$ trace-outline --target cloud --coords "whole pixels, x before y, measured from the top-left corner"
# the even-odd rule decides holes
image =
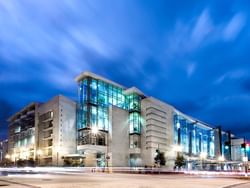
[[[147,94],[170,103],[176,103],[179,110],[205,121],[230,125],[226,115],[233,113],[226,108],[232,109],[235,105],[238,113],[249,110],[248,99],[243,100],[239,98],[225,100],[226,97],[246,94],[249,90],[248,77],[250,68],[248,63],[250,46],[248,32],[242,32],[243,30],[249,31],[247,20],[248,13],[240,2],[234,3],[223,2],[223,12],[217,2],[212,2],[187,3],[181,7],[182,1],[169,2],[115,1],[77,0],[73,1],[61,0],[27,0],[22,2],[8,0],[0,1],[0,98],[13,106],[13,112],[24,105],[35,100],[44,101],[60,93],[75,99],[77,98],[77,85],[73,79],[82,71],[89,70],[108,78],[128,87],[135,86]],[[249,114],[243,114],[242,119],[249,119]],[[231,45],[226,41],[235,41],[237,45]],[[213,116],[222,113],[223,117]],[[242,108],[237,107],[243,102]],[[0,110],[4,108],[0,104]],[[208,97],[202,98],[205,94]]]
[[[218,85],[223,83],[224,81],[229,80],[239,80],[246,77],[249,73],[246,69],[235,69],[237,70],[232,70],[225,73],[220,76],[215,80],[214,84]]]
[[[175,58],[179,56],[184,56],[188,54],[192,53],[197,50],[203,46],[205,46],[205,44],[213,42],[215,39],[214,35],[214,31],[216,26],[214,25],[208,8],[204,8],[199,15],[195,15],[195,17],[189,20],[177,20],[174,27],[173,31],[169,33],[167,33],[166,48],[166,54],[171,57]]]
[[[195,24],[194,29],[192,31],[191,38],[192,42],[193,42],[197,45],[202,42],[209,33],[213,30],[213,26],[212,21],[210,17],[209,13],[207,9],[205,9],[198,18],[196,23]]]
[[[113,51],[108,45],[107,43],[106,43],[102,40],[96,35],[89,31],[87,31],[83,29],[78,28],[74,28],[74,29],[70,31],[70,33],[73,39],[74,40],[86,47],[89,48],[103,56],[106,57],[114,56],[115,55]]]
[[[239,34],[243,28],[246,22],[246,16],[242,13],[237,13],[237,14],[233,16],[233,17],[230,21],[226,26],[223,32],[223,37],[225,41],[230,41],[235,39]]]
[[[194,63],[189,63],[187,67],[187,73],[188,77],[193,76],[191,75],[195,72],[196,66],[196,64]]]

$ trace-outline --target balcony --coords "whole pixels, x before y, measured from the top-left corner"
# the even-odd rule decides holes
[[[27,114],[32,114],[36,111],[34,110],[30,110],[32,111],[28,111]]]
[[[22,119],[26,118],[27,115],[25,113],[23,116],[22,114],[20,118]]]
[[[13,121],[15,122],[19,122],[20,120],[20,118],[19,118],[15,120]]]
[[[49,134],[51,135],[45,135],[43,139],[43,140],[47,140],[52,139],[53,134]]]
[[[43,131],[46,131],[54,129],[53,128],[53,124],[51,124],[48,126],[43,127]]]
[[[46,119],[41,120],[41,122],[45,122],[43,123],[50,121],[54,120],[53,119],[53,117],[49,117]]]

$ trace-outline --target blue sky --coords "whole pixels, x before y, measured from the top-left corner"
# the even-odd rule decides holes
[[[226,130],[231,130],[239,136],[247,136],[250,140],[250,65],[249,61],[250,37],[250,3],[246,1],[197,1],[137,0],[76,0],[72,1],[56,0],[22,0],[0,0],[0,7],[0,138],[6,137],[6,126],[5,119],[25,105],[33,101],[45,101],[58,94],[63,94],[75,100],[77,99],[77,85],[73,79],[81,72],[89,70],[109,78],[128,87],[135,85],[149,96],[153,96],[173,105],[183,112],[215,126],[220,125]]]

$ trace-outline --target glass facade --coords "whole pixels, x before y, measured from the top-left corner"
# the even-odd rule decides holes
[[[95,145],[107,145],[107,139],[110,123],[109,107],[114,106],[126,110],[128,115],[127,123],[129,142],[129,148],[140,148],[143,143],[141,143],[141,130],[142,126],[141,107],[141,101],[143,96],[138,94],[138,91],[131,89],[126,89],[119,85],[94,76],[90,76],[86,75],[78,82],[79,86],[78,94],[77,119],[78,141],[78,145],[90,144]],[[173,120],[174,136],[173,140],[175,145],[180,145],[181,151],[184,155],[192,156],[192,160],[197,157],[205,156],[209,159],[215,159],[218,157],[218,153],[222,154],[226,160],[230,160],[230,150],[226,147],[225,143],[228,142],[228,134],[221,134],[221,150],[223,151],[218,152],[218,145],[215,146],[219,139],[216,130],[199,121],[197,121],[174,109]],[[101,134],[93,136],[90,131],[94,127],[98,128]]]
[[[78,140],[84,139],[82,138],[87,134],[82,131],[92,127],[97,127],[99,130],[107,132],[109,127],[109,106],[112,105],[129,111],[129,120],[128,118],[130,134],[134,134],[135,133],[140,134],[141,128],[141,114],[140,116],[141,105],[140,107],[141,96],[135,93],[130,94],[126,94],[124,89],[115,85],[108,83],[102,80],[99,80],[91,77],[87,77],[79,82],[79,90],[78,97],[79,95],[78,103],[77,118]]]
[[[214,157],[214,132],[212,129],[205,126],[201,126],[200,123],[195,122],[192,120],[188,119],[181,115],[175,114],[174,115],[174,144],[176,145],[180,144],[182,148],[182,152],[186,153],[190,155],[198,155],[201,153],[206,153],[208,157]]]

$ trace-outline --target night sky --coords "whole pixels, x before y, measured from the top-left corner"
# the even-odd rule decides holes
[[[6,119],[22,107],[33,101],[43,102],[58,94],[63,94],[75,100],[77,99],[77,85],[73,79],[81,72],[89,70],[108,78],[128,87],[135,86],[149,96],[153,96],[173,105],[179,110],[214,126],[221,125],[224,130],[231,130],[238,136],[247,136],[250,140],[250,1],[240,0],[183,1],[151,0],[52,0],[0,0],[0,138],[6,138],[7,125]]]

